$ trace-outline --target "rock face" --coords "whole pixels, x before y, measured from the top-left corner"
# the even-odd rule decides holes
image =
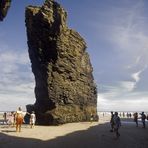
[[[36,101],[32,109],[36,112],[38,124],[61,124],[69,122],[89,121],[92,113],[95,117],[94,120],[97,120],[97,92],[92,73],[93,70],[90,61],[88,53],[86,51],[86,44],[83,38],[75,31],[68,28],[66,22],[67,14],[63,8],[59,4],[52,0],[46,0],[42,7],[28,6],[26,9],[26,22],[28,42],[29,52],[30,59],[32,64],[32,70],[34,74],[36,83],[35,87],[35,91]]]
[[[11,0],[0,0],[0,21],[4,21],[3,20],[7,14],[7,12],[10,6],[11,2]]]

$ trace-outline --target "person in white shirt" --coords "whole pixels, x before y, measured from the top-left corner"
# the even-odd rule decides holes
[[[32,111],[32,113],[30,115],[30,123],[32,129],[35,125],[36,117],[36,116],[34,111]]]

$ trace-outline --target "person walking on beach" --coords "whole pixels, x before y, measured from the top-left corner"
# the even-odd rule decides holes
[[[31,128],[34,128],[36,119],[36,116],[34,111],[32,111],[32,113],[30,115],[30,122]]]
[[[134,122],[136,123],[136,127],[138,127],[138,113],[137,112],[133,114],[134,118]]]
[[[145,128],[145,124],[146,114],[145,116],[144,112],[141,113],[141,118],[143,126],[143,128]]]
[[[3,124],[7,124],[7,113],[5,111],[3,115],[4,121],[3,119]]]
[[[118,112],[115,112],[113,119],[114,123],[114,130],[116,134],[116,138],[118,139],[120,135],[119,133],[119,129],[121,125],[121,121],[119,115],[118,117]]]
[[[113,122],[114,115],[112,111],[111,112],[111,118],[110,122],[111,128],[110,132],[113,132],[114,130],[114,120]]]
[[[16,112],[15,119],[16,117],[16,132],[19,132],[17,131],[21,132],[21,128],[23,121],[23,112],[21,107],[20,106]]]

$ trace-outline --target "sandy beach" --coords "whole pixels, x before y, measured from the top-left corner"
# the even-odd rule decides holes
[[[132,119],[123,119],[122,121],[122,125],[120,129],[120,133],[121,135],[119,139],[117,141],[115,138],[115,133],[111,133],[110,131],[109,116],[101,116],[99,122],[92,122],[70,123],[58,126],[35,126],[35,128],[31,129],[29,125],[24,124],[22,127],[22,131],[17,133],[15,131],[15,127],[8,127],[8,125],[0,125],[0,148],[9,148],[13,147],[18,148],[71,148],[123,148],[147,148],[148,146],[148,128],[144,129],[143,130],[142,125],[139,120],[139,127],[136,127],[135,124]]]

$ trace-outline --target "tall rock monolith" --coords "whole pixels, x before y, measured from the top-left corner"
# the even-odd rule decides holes
[[[93,70],[88,53],[86,51],[86,44],[83,38],[79,34],[79,33],[71,29],[69,29],[66,23],[67,17],[67,13],[58,3],[53,0],[46,0],[42,7],[30,6],[26,7],[26,24],[28,41],[29,53],[30,58],[35,79],[35,94],[36,100],[35,104],[31,108],[36,111],[37,121],[38,124],[44,124],[48,125],[53,124],[61,124],[70,122],[89,121],[92,114],[95,116],[94,120],[97,120],[97,92],[95,82],[92,74]]]

